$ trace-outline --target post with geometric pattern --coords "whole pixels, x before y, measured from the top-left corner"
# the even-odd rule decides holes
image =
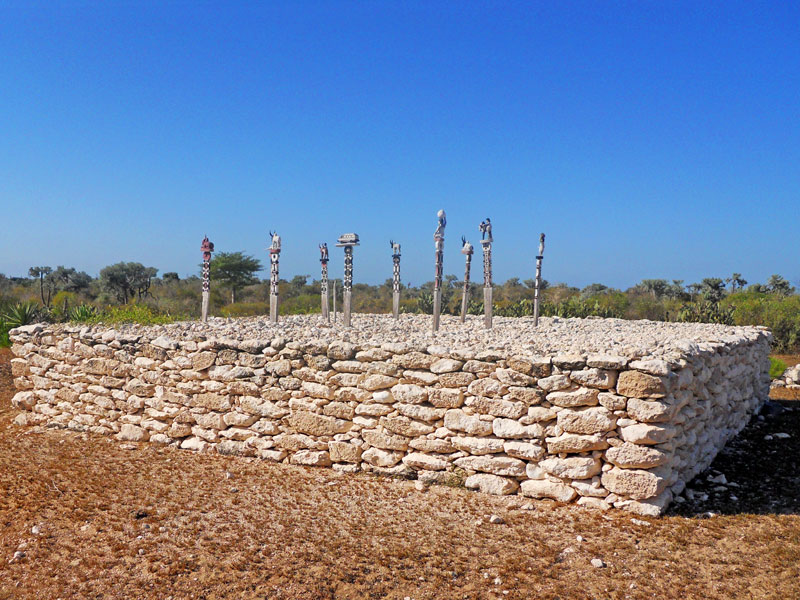
[[[359,244],[359,236],[354,233],[348,233],[340,236],[338,239],[337,247],[343,247],[344,251],[344,269],[343,292],[343,324],[347,327],[351,327],[351,309],[352,287],[353,263],[353,248]]]
[[[491,220],[488,218],[480,223],[479,229],[482,235],[481,243],[483,252],[484,290],[483,288],[484,302],[484,323],[486,329],[491,329],[493,316],[492,294],[493,290],[492,283],[492,257],[491,255],[493,238]]]
[[[400,278],[400,269],[401,247],[399,243],[396,243],[390,240],[390,245],[392,249],[393,269],[393,277],[392,281],[393,291],[393,317],[397,320],[399,317],[399,312],[400,290],[401,285]]]
[[[281,239],[276,232],[270,231],[271,243],[269,248],[270,262],[270,271],[271,275],[270,284],[270,320],[273,324],[278,322],[279,302],[279,258],[281,250]]]
[[[538,326],[539,312],[539,297],[542,278],[541,277],[541,268],[545,243],[545,234],[541,232],[540,236],[539,251],[536,257],[535,291],[534,294],[534,326]]]
[[[329,259],[327,243],[319,244],[321,269],[321,310],[323,319],[327,322],[330,322],[329,306],[328,279],[328,263]]]
[[[466,238],[462,235],[462,248],[461,253],[465,255],[465,274],[464,278],[462,299],[461,316],[461,322],[464,323],[467,312],[469,297],[470,273],[472,256],[474,252],[472,244],[466,240]]]
[[[205,236],[201,244],[201,250],[203,259],[202,276],[202,304],[201,313],[203,322],[207,322],[209,305],[210,281],[210,266],[211,254],[214,250],[214,244]]]
[[[439,328],[442,296],[443,262],[443,258],[444,236],[446,224],[446,215],[444,210],[439,210],[437,214],[438,220],[438,226],[434,233],[435,251],[435,273],[433,295],[433,324],[432,328],[433,332],[437,332]]]

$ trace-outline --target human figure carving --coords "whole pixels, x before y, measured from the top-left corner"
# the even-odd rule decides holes
[[[444,234],[444,230],[446,226],[446,212],[442,209],[437,212],[438,221],[438,225],[436,231],[435,229],[434,238],[440,237],[443,238]]]
[[[281,239],[279,235],[275,232],[270,231],[269,234],[271,238],[271,245],[270,250],[280,251],[281,247]]]
[[[492,225],[490,219],[488,217],[479,225],[479,229],[482,235],[482,240],[487,239],[485,240],[491,243],[493,241],[492,232]]]
[[[203,255],[203,260],[207,261],[211,259],[211,254],[214,250],[214,243],[210,242],[207,236],[205,236],[201,244],[201,251]]]

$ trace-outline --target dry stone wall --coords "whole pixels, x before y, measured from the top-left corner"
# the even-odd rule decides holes
[[[539,355],[464,348],[454,350],[437,344],[384,342],[380,343],[295,339],[175,339],[143,329],[138,333],[102,328],[75,328],[34,325],[11,330],[16,395],[12,404],[23,410],[16,421],[117,436],[121,440],[172,444],[186,449],[256,457],[279,462],[418,478],[424,482],[458,484],[490,494],[518,494],[607,509],[613,506],[642,514],[659,514],[692,477],[707,467],[724,444],[740,430],[768,396],[769,332],[759,328],[740,328],[720,341],[684,342],[659,358],[576,352]]]

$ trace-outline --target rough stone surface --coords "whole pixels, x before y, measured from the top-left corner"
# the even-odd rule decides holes
[[[553,482],[546,479],[540,480],[527,480],[522,482],[521,487],[521,492],[524,496],[536,498],[548,498],[562,502],[569,502],[577,497],[577,491],[569,485]]]
[[[116,435],[120,439],[174,445],[183,448],[311,466],[330,466],[341,472],[363,471],[418,479],[421,483],[463,484],[490,494],[519,494],[606,509],[612,506],[641,514],[658,514],[747,422],[767,397],[769,336],[765,329],[615,320],[542,318],[537,329],[530,319],[495,318],[492,330],[484,329],[481,317],[468,317],[465,324],[445,314],[436,336],[430,332],[430,316],[404,314],[399,321],[383,316],[355,314],[352,329],[321,321],[318,316],[283,317],[277,325],[263,318],[224,319],[153,326],[123,325],[118,328],[39,324],[12,330],[12,371],[18,392],[12,401],[17,426],[41,425]],[[794,370],[780,380],[794,386]]]
[[[620,374],[617,384],[617,392],[621,395],[631,398],[659,398],[666,396],[666,388],[664,383],[660,377],[636,371],[626,371]]]
[[[669,457],[666,453],[654,447],[640,445],[627,442],[620,446],[610,448],[606,451],[605,456],[606,460],[612,464],[624,468],[650,468],[662,465],[668,461]]]
[[[666,480],[657,473],[652,470],[623,469],[615,467],[603,474],[601,479],[603,486],[613,493],[627,496],[633,499],[638,500],[654,497],[661,493],[666,486]]]
[[[507,495],[515,493],[519,488],[518,482],[512,479],[484,473],[478,473],[467,478],[464,483],[465,487],[472,489],[476,489],[484,493],[495,495]]]
[[[609,410],[603,407],[591,407],[589,408],[574,410],[563,410],[558,413],[557,418],[558,425],[566,432],[582,434],[591,434],[610,431],[615,428],[616,418],[611,414]]]

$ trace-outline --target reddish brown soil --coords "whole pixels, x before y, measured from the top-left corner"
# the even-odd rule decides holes
[[[734,495],[747,501],[734,502],[727,493],[709,491],[708,501],[680,504],[666,517],[633,522],[631,514],[615,511],[604,514],[542,501],[532,510],[521,510],[524,498],[496,498],[443,486],[417,492],[412,483],[366,476],[340,476],[331,470],[294,467],[146,445],[122,444],[111,438],[14,425],[7,351],[0,350],[0,598],[173,598],[406,598],[704,598],[800,598],[800,471],[796,463],[800,441],[800,409],[753,422],[712,467],[737,484]],[[765,435],[786,430],[792,438],[764,443]],[[490,514],[501,515],[505,524],[489,524]],[[591,567],[592,558],[602,558],[606,568]]]

